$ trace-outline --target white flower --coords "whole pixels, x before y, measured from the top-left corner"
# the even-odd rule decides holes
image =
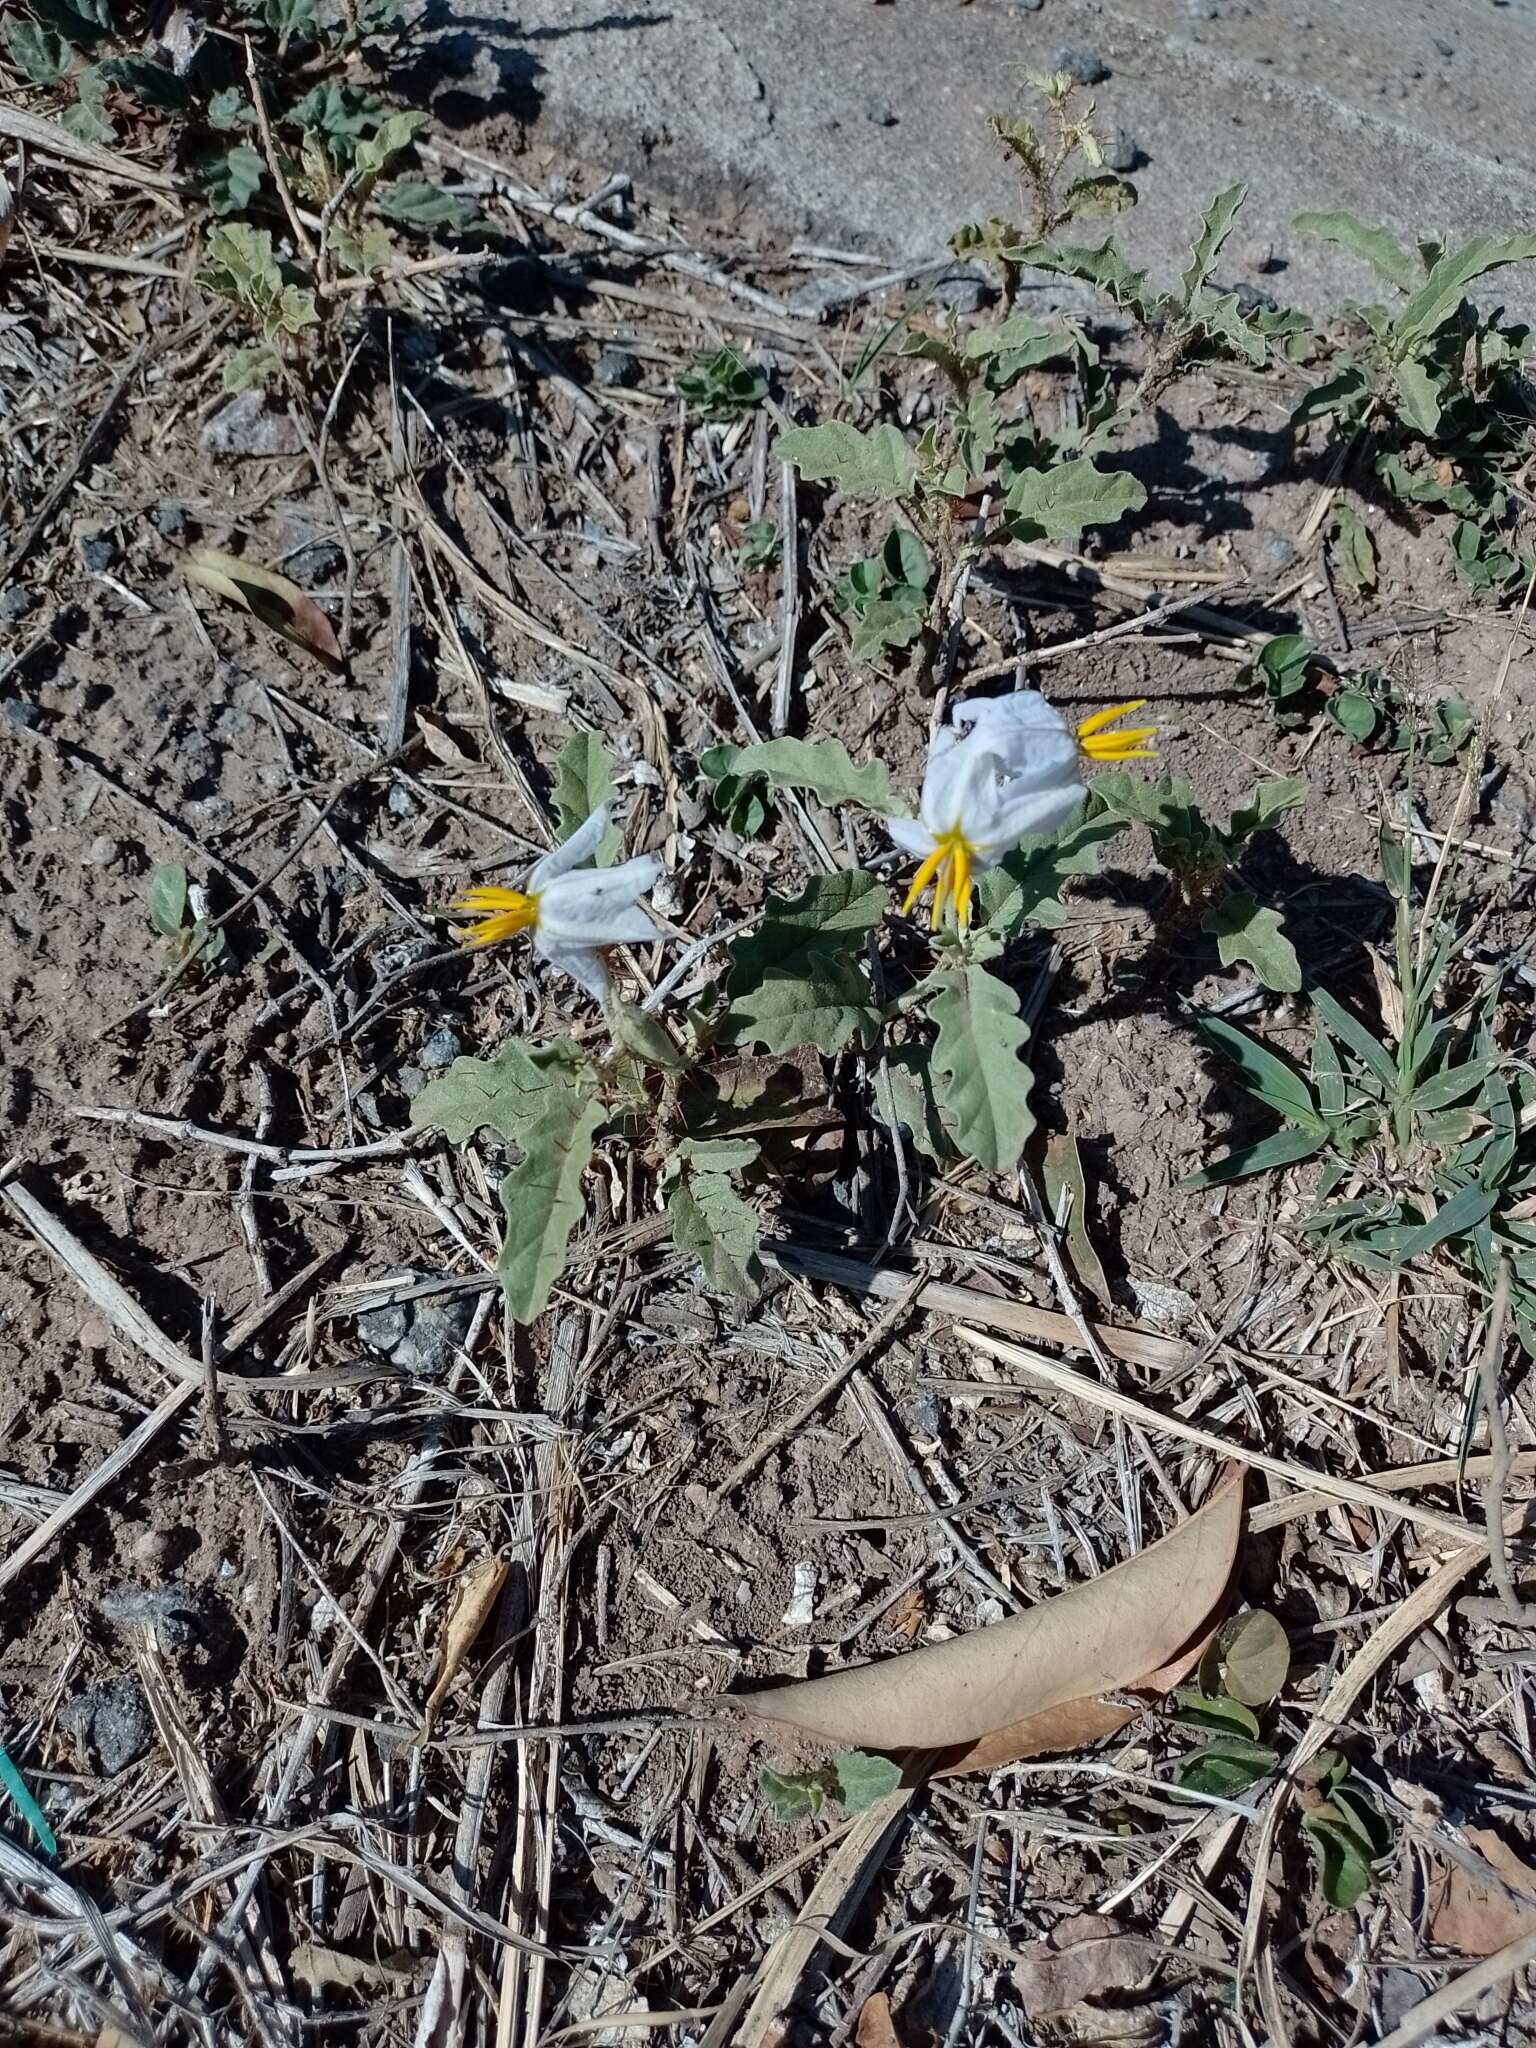
[[[530,929],[535,949],[556,968],[576,981],[599,1002],[606,1004],[609,988],[607,968],[599,948],[619,944],[643,944],[656,938],[656,929],[638,901],[662,877],[662,864],[653,856],[636,857],[607,870],[581,867],[596,851],[608,826],[607,806],[599,806],[567,840],[537,862],[529,874],[525,892],[487,885],[468,889],[451,909],[477,921],[459,935],[471,947],[490,944]]]
[[[973,874],[995,864],[1024,838],[1057,831],[1084,799],[1083,762],[1114,763],[1148,757],[1155,727],[1108,730],[1146,700],[1137,700],[1096,712],[1073,727],[1038,692],[1021,690],[1004,697],[971,700],[954,708],[951,725],[938,732],[931,746],[916,820],[887,819],[887,830],[897,846],[921,861],[902,909],[909,912],[930,881],[935,885],[930,921],[936,929],[948,904],[961,931],[969,924]]]
[[[908,912],[931,881],[935,885],[931,921],[936,929],[948,904],[961,931],[969,924],[973,874],[993,865],[1027,836],[1048,834],[1059,828],[1084,799],[1077,739],[1060,715],[1036,692],[1019,692],[1007,698],[972,701],[955,709],[953,724],[937,733],[930,749],[917,820],[887,819],[887,831],[898,846],[921,861],[902,909]]]

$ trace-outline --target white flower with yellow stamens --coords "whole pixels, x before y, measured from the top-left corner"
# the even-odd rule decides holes
[[[608,826],[607,806],[599,806],[572,836],[533,866],[524,891],[486,885],[468,889],[452,907],[452,913],[477,920],[458,935],[467,946],[490,945],[527,929],[537,952],[556,968],[576,981],[600,1003],[607,1003],[610,982],[601,949],[615,944],[643,944],[658,934],[638,899],[660,879],[663,865],[653,856],[636,857],[607,870],[581,866],[595,853]]]
[[[1038,692],[1020,691],[1002,698],[976,699],[955,708],[952,725],[939,731],[931,746],[916,820],[887,819],[887,831],[898,846],[921,861],[902,908],[908,913],[931,882],[934,890],[929,922],[936,929],[949,908],[961,932],[969,925],[973,876],[995,864],[1025,838],[1057,831],[1087,795],[1081,776],[1083,761],[1137,759],[1153,728],[1109,734],[1101,728],[1139,706],[1132,704],[1095,715],[1074,731]]]

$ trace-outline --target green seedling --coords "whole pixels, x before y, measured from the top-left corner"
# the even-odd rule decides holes
[[[1517,509],[1516,474],[1529,457],[1529,406],[1521,382],[1522,366],[1531,351],[1527,327],[1478,310],[1468,295],[1470,287],[1499,268],[1536,259],[1536,235],[1479,236],[1453,246],[1426,240],[1411,255],[1386,229],[1367,225],[1346,211],[1302,213],[1294,225],[1346,250],[1370,266],[1392,295],[1388,301],[1351,307],[1360,339],[1332,355],[1324,377],[1303,396],[1292,415],[1297,426],[1324,419],[1352,445],[1368,446],[1377,479],[1403,505],[1441,506],[1455,515],[1451,538],[1454,567],[1475,592],[1498,594],[1529,572],[1511,536]]]
[[[1167,775],[1153,783],[1126,773],[1098,777],[1091,786],[1096,802],[1111,814],[1148,828],[1158,860],[1168,871],[1178,896],[1178,917],[1187,918],[1201,912],[1201,928],[1215,939],[1222,965],[1249,965],[1266,986],[1282,993],[1301,988],[1300,964],[1277,911],[1262,905],[1248,888],[1229,888],[1249,841],[1305,799],[1306,784],[1294,776],[1260,781],[1224,826],[1205,816],[1187,782]]]
[[[690,368],[677,375],[676,390],[684,401],[712,419],[727,419],[760,405],[768,395],[769,379],[762,367],[747,362],[734,350],[727,346],[714,352],[697,354]]]
[[[207,912],[205,891],[189,882],[186,869],[178,864],[158,864],[150,873],[146,905],[150,925],[165,941],[165,962],[168,970],[192,965],[201,973],[230,963],[224,930],[211,927]]]
[[[763,1765],[759,1772],[759,1790],[764,1802],[778,1821],[789,1822],[817,1815],[829,1799],[851,1813],[863,1810],[895,1791],[901,1783],[901,1768],[888,1758],[856,1750],[838,1752],[819,1770],[788,1774]]]
[[[741,528],[741,539],[735,554],[735,564],[738,575],[743,577],[757,573],[772,566],[780,559],[782,548],[780,530],[775,521],[764,519],[750,522]]]
[[[899,527],[891,529],[878,555],[854,563],[839,580],[833,594],[833,605],[849,624],[852,653],[861,660],[875,660],[888,649],[906,648],[922,635],[928,609],[928,587],[932,572],[928,552],[912,532]]]

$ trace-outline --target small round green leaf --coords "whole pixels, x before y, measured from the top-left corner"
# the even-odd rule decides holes
[[[1250,1707],[1265,1706],[1283,1690],[1289,1672],[1290,1654],[1286,1632],[1276,1617],[1263,1610],[1252,1610],[1227,1621],[1219,1635],[1222,1674],[1225,1689],[1232,1699]]]

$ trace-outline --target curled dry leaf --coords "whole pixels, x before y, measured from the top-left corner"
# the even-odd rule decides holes
[[[189,580],[252,614],[286,640],[314,654],[336,673],[345,668],[344,658],[332,625],[322,609],[289,579],[259,565],[209,549],[197,549],[188,555],[184,569]]]
[[[902,2048],[901,2040],[895,2029],[889,1997],[883,1992],[877,1991],[868,1998],[860,2009],[854,2036],[855,2048]]]
[[[1008,1620],[932,1646],[818,1679],[743,1695],[725,1704],[758,1719],[785,1724],[838,1745],[888,1752],[939,1751],[943,1774],[993,1768],[1028,1756],[1073,1750],[1126,1726],[1142,1708],[1118,1695],[1137,1694],[1142,1702],[1167,1694],[1198,1662],[1229,1598],[1243,1519],[1243,1475],[1234,1471],[1201,1509],[1163,1539],[1104,1575]]]
[[[472,1645],[491,1612],[509,1570],[509,1558],[498,1554],[484,1557],[468,1567],[456,1582],[446,1624],[437,1675],[424,1709],[420,1741],[428,1740],[437,1710],[458,1673]]]
[[[1029,1943],[1016,1955],[1011,1972],[1014,1988],[1027,2018],[1034,2022],[1050,2015],[1060,2023],[1069,2014],[1091,2020],[1100,2000],[1121,2000],[1145,1988],[1166,1957],[1156,1942],[1122,1931],[1114,1922],[1093,1914],[1082,1914],[1062,1922],[1046,1940]],[[1092,2038],[1091,2034],[1073,2030],[1072,2039]]]
[[[1457,1864],[1451,1864],[1429,1894],[1428,1937],[1436,1944],[1469,1957],[1484,1957],[1536,1931],[1536,1873],[1490,1829],[1467,1827],[1466,1842],[1490,1870],[1486,1880]]]

